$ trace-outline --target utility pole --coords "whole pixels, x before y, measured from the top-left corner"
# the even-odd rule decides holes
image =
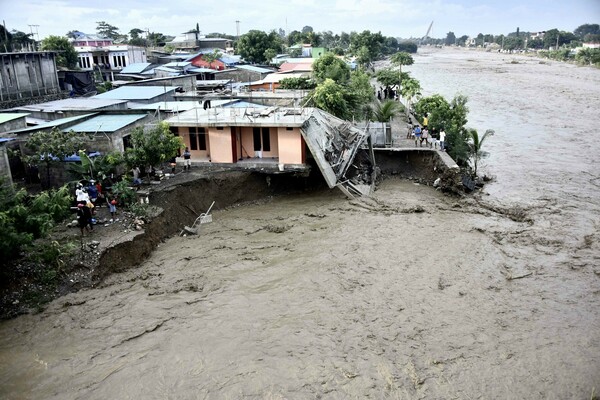
[[[559,36],[561,35],[557,34],[556,50],[558,51],[559,47]]]
[[[36,29],[37,42],[38,40],[39,42],[39,36],[38,29],[39,25],[32,24],[27,26],[31,27],[30,28],[32,38],[34,41],[34,52],[37,48],[37,46],[36,39],[33,39],[34,34],[33,31],[33,27],[37,28]]]

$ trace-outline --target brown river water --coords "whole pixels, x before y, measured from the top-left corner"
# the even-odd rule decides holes
[[[358,398],[391,399],[522,399],[588,399],[600,394],[600,199],[599,142],[600,70],[517,56],[453,50],[423,50],[408,69],[421,82],[426,94],[467,94],[471,111],[469,125],[481,131],[491,127],[496,133],[485,145],[490,154],[482,170],[496,178],[480,195],[459,199],[445,196],[429,187],[395,179],[384,180],[372,199],[348,201],[337,190],[278,197],[214,212],[214,223],[203,225],[200,236],[168,239],[141,266],[109,277],[100,287],[70,294],[51,303],[45,312],[0,322],[0,399],[335,399]]]

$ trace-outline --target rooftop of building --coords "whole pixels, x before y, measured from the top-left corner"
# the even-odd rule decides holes
[[[313,108],[279,108],[275,107],[263,108],[258,107],[238,108],[234,107],[226,108],[215,107],[205,110],[199,107],[187,111],[165,120],[171,125],[176,126],[241,126],[300,127],[308,119],[315,109]]]
[[[126,100],[114,99],[106,99],[94,97],[86,97],[65,99],[36,104],[21,106],[15,108],[13,110],[37,112],[52,112],[69,111],[90,110],[101,109],[120,104],[126,103]]]
[[[107,114],[103,115],[99,115],[67,128],[65,130],[72,130],[79,133],[114,132],[124,128],[146,117],[148,114]]]
[[[0,124],[9,122],[14,120],[17,119],[26,117],[30,113],[20,113],[16,112],[14,113],[0,113]]]
[[[171,92],[173,92],[178,88],[174,86],[138,86],[126,85],[92,97],[98,99],[109,99],[132,100],[147,100]]]

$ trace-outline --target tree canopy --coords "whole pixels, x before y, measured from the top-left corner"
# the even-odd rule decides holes
[[[350,78],[350,69],[346,62],[330,53],[327,53],[322,56],[313,63],[313,75],[318,84],[329,78],[340,84],[344,84],[348,82]]]
[[[183,145],[180,137],[174,135],[170,132],[169,125],[165,122],[159,122],[156,126],[149,128],[138,127],[133,130],[131,134],[131,147],[128,147],[125,152],[125,160],[129,167],[138,166],[148,166],[155,167],[175,156],[177,152]]]
[[[266,56],[271,54],[265,52],[270,49],[274,50],[276,54],[280,51],[282,42],[280,36],[274,31],[272,31],[268,34],[259,30],[252,30],[240,37],[237,43],[236,51],[248,62],[253,63],[264,63],[268,61]]]
[[[49,36],[41,41],[41,50],[48,51],[57,51],[56,62],[57,66],[65,67],[71,69],[77,68],[78,54],[73,46],[66,37],[53,36]]]

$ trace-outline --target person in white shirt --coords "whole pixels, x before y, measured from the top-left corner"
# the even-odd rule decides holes
[[[440,142],[440,149],[441,151],[445,151],[445,141],[446,133],[443,127],[440,132],[439,138]]]

